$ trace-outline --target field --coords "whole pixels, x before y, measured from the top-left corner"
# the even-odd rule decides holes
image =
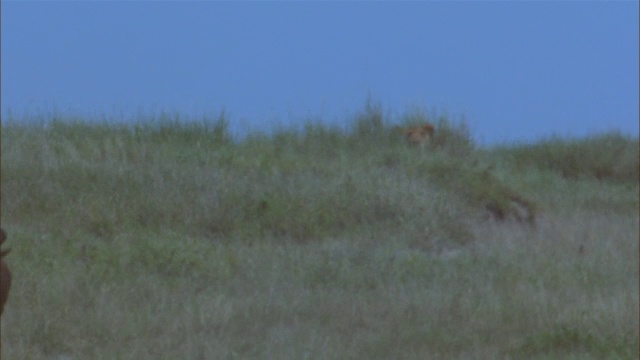
[[[282,129],[269,135],[254,133],[240,140],[230,136],[225,115],[187,124],[168,117],[128,126],[63,119],[44,124],[5,123],[2,127],[1,200],[2,225],[9,235],[4,246],[12,249],[6,260],[13,272],[13,286],[2,319],[2,359],[637,359],[639,347],[639,141],[620,133],[606,133],[578,139],[548,138],[535,143],[482,147],[475,144],[465,124],[440,116],[430,119],[436,126],[436,136],[425,147],[409,145],[378,107],[370,104],[352,118],[347,130],[311,123],[299,130]],[[403,126],[424,122],[427,116],[418,112],[404,116]]]

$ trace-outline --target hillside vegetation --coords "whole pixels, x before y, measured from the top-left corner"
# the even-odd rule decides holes
[[[402,127],[430,121],[436,128],[435,136],[425,147],[409,145],[377,104],[368,103],[351,121],[347,131],[311,122],[300,130],[281,130],[269,135],[254,133],[240,140],[230,136],[226,116],[186,123],[167,117],[129,126],[61,119],[44,125],[2,124],[1,213],[11,252],[6,259],[14,274],[14,282],[2,320],[2,355],[9,359],[391,359],[637,359],[639,342],[639,140],[615,132],[578,139],[548,138],[532,144],[478,148],[465,124],[440,115],[429,119],[420,112],[406,114]]]

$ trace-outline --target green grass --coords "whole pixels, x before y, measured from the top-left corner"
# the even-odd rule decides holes
[[[636,359],[639,347],[638,228],[638,140],[618,134],[603,134],[584,139],[551,139],[534,144],[481,148],[475,145],[464,122],[455,122],[442,115],[431,119],[438,131],[426,149],[407,144],[378,105],[368,102],[346,131],[311,123],[299,130],[282,129],[271,135],[250,134],[240,141],[230,137],[226,115],[186,125],[169,116],[144,124],[125,126],[61,120],[47,126],[2,124],[2,220],[12,252],[6,257],[15,278],[2,321],[2,355],[8,359],[502,359]],[[428,119],[422,112],[405,114],[404,124],[417,124]]]
[[[584,178],[601,180],[625,182],[636,182],[640,173],[640,165],[638,161],[638,140],[616,132],[612,132],[582,139],[564,139],[556,137],[549,138],[532,145],[523,145],[501,150],[516,168],[522,170],[529,168],[533,168],[555,172],[565,178],[572,179]]]

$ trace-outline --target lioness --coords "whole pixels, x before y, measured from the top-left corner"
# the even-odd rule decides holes
[[[423,125],[410,127],[406,128],[402,128],[401,131],[406,137],[409,142],[413,144],[421,145],[425,144],[431,140],[435,132],[435,127],[431,124],[427,123]]]

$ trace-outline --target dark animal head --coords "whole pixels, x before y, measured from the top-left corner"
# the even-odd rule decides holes
[[[12,276],[10,271],[3,258],[10,250],[0,250],[0,315],[2,314],[5,304],[8,298],[8,295],[11,284],[11,280]],[[6,238],[6,234],[4,230],[0,228],[0,246],[4,242]]]

